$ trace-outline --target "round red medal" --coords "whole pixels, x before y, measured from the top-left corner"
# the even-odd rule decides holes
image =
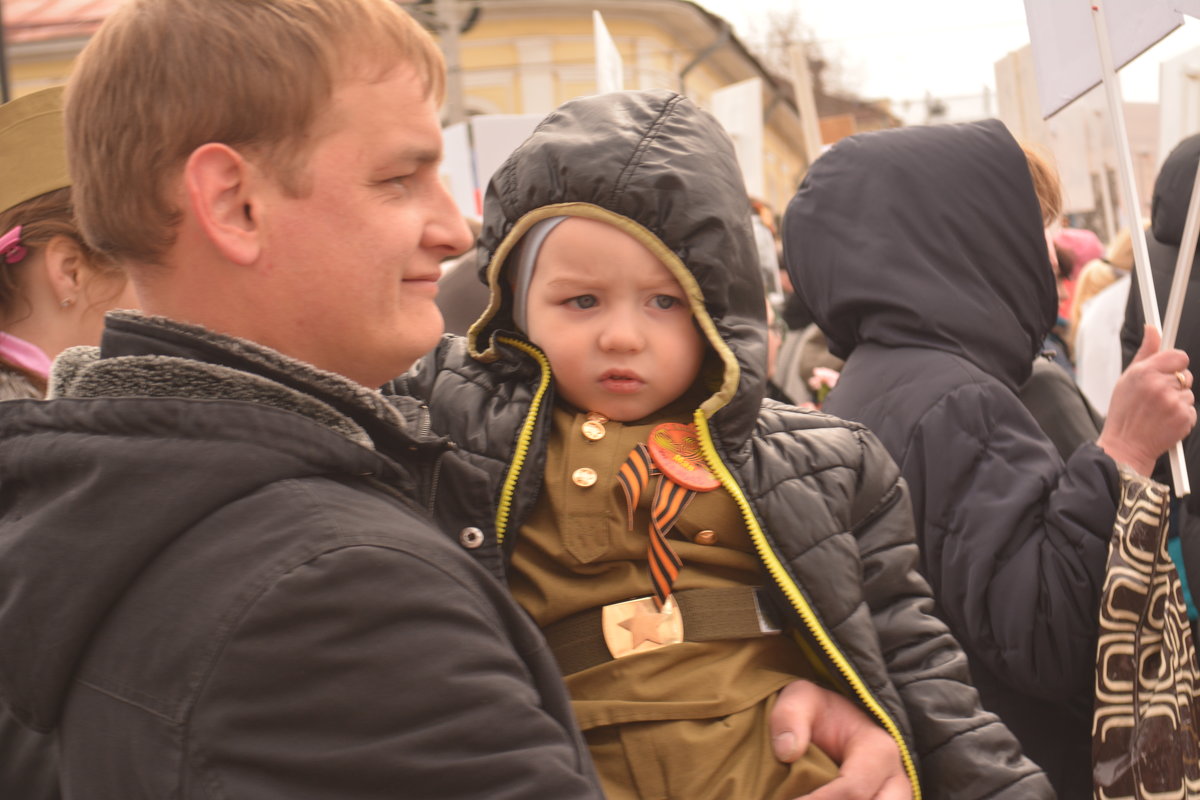
[[[698,434],[693,424],[663,423],[653,428],[649,437],[648,448],[655,464],[665,477],[686,488],[699,492],[706,492],[720,487],[720,482],[706,466],[701,452]]]

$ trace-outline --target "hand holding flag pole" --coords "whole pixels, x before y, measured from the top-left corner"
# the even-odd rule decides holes
[[[1101,64],[1102,79],[1115,141],[1117,145],[1119,186],[1133,245],[1135,268],[1145,321],[1163,331],[1150,265],[1149,255],[1140,220],[1140,204],[1133,178],[1134,173],[1127,136],[1121,90],[1112,54],[1106,16],[1103,7],[1107,0],[1098,0],[1090,4]],[[1169,329],[1165,333],[1162,346],[1166,348],[1173,345],[1186,286],[1192,263],[1190,253],[1185,263],[1182,256],[1189,250],[1194,253],[1197,228],[1200,223],[1200,202],[1194,186],[1185,227],[1184,243],[1176,269],[1168,310]],[[1176,442],[1169,454],[1172,479],[1176,495],[1180,497],[1190,494],[1190,485],[1181,442]]]

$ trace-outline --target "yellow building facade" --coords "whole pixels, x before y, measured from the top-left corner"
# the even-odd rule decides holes
[[[462,107],[466,114],[546,114],[568,99],[597,92],[597,57],[592,10],[599,11],[622,60],[624,89],[664,88],[685,93],[700,105],[712,110],[714,91],[754,78],[762,80],[762,178],[760,195],[780,214],[801,180],[807,165],[800,118],[788,84],[771,75],[734,35],[722,19],[687,0],[457,0],[453,9],[461,21],[476,13],[474,24],[457,39],[462,88]],[[439,23],[431,8],[436,2],[423,4],[421,16],[438,35]]]
[[[449,13],[464,21],[474,15],[474,24],[457,38],[464,112],[468,114],[546,114],[567,99],[597,92],[593,10],[600,12],[622,60],[624,89],[666,88],[685,93],[703,107],[712,109],[714,91],[755,77],[762,80],[762,197],[779,214],[797,187],[807,165],[799,114],[787,83],[769,74],[719,17],[686,0],[427,0],[400,3],[438,35],[438,12]],[[13,97],[64,82],[79,51],[103,18],[120,4],[120,0],[43,0],[6,5],[9,76]]]

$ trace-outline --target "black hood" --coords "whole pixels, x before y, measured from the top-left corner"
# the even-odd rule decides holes
[[[844,139],[816,161],[786,211],[783,227],[785,263],[794,285],[837,356],[845,359],[864,341],[890,347],[924,347],[959,354],[1015,390],[1028,378],[1033,360],[1056,319],[1057,293],[1044,237],[1042,217],[1024,152],[1000,121],[990,120],[962,125],[905,128],[865,134]]]
[[[484,227],[478,242],[485,258],[482,275],[491,288],[491,304],[469,334],[472,355],[487,361],[496,357],[494,337],[499,333],[515,334],[511,293],[502,272],[511,249],[534,223],[550,216],[580,216],[608,222],[635,237],[660,258],[688,293],[694,314],[720,363],[711,395],[700,407],[714,421],[714,431],[727,447],[743,440],[758,410],[765,387],[766,348],[764,291],[750,221],[750,205],[730,139],[714,118],[677,93],[658,90],[614,93],[572,100],[548,116],[492,177],[485,200]]]
[[[1164,162],[1155,181],[1152,200],[1152,228],[1153,238],[1162,244],[1177,248],[1181,244],[1189,202],[1196,175],[1197,165],[1200,160],[1200,133],[1183,140],[1173,149]]]

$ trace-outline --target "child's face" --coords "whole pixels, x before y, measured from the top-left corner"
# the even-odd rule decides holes
[[[571,217],[550,232],[539,253],[527,297],[527,326],[530,339],[547,354],[559,394],[583,411],[596,411],[616,421],[632,421],[648,416],[681,396],[694,382],[703,360],[704,342],[694,323],[684,291],[665,266],[651,252],[629,235],[606,223]]]

